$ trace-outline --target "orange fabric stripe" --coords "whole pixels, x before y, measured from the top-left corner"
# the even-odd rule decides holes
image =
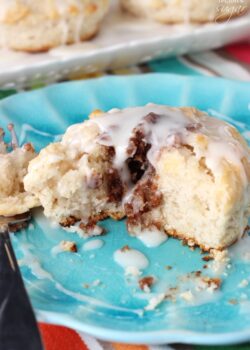
[[[134,345],[124,344],[116,343],[112,343],[113,348],[116,350],[148,350],[148,347],[143,345]]]
[[[40,322],[39,326],[45,348],[47,350],[88,350],[88,349],[81,339],[79,335],[74,331],[68,328],[59,326],[52,325],[48,325]]]

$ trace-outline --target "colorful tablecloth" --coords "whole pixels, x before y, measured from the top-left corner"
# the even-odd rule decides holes
[[[200,53],[191,54],[175,58],[170,58],[163,60],[150,62],[150,63],[102,73],[98,72],[93,74],[69,75],[66,80],[72,80],[92,78],[109,74],[145,74],[151,72],[159,72],[172,73],[184,75],[196,75],[219,76],[230,79],[239,80],[249,82],[249,95],[250,93],[250,43],[243,43],[228,46],[215,51],[208,51]],[[81,334],[67,328],[52,325],[40,324],[40,328],[46,350],[140,350],[213,350],[219,349],[224,350],[250,350],[250,343],[242,345],[226,347],[191,346],[179,344],[175,345],[153,346],[148,347],[143,345],[139,346],[101,342],[87,335]],[[0,91],[0,99],[17,92],[13,89],[9,91]],[[43,84],[35,84],[30,88],[35,88],[43,86]]]

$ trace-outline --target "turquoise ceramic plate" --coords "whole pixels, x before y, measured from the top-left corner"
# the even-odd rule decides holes
[[[39,210],[34,213],[34,221],[27,230],[12,236],[15,251],[19,259],[23,276],[34,307],[40,320],[68,326],[104,339],[116,341],[138,343],[164,343],[177,342],[211,344],[226,344],[250,340],[250,286],[238,287],[241,281],[250,277],[250,262],[244,261],[239,257],[234,259],[222,276],[223,282],[221,291],[214,296],[192,304],[178,299],[176,303],[165,302],[155,310],[141,315],[141,311],[147,303],[148,295],[139,291],[135,282],[126,283],[123,270],[113,262],[113,252],[126,244],[141,251],[148,257],[150,264],[144,274],[158,277],[158,282],[153,289],[153,293],[158,293],[168,286],[175,286],[180,276],[199,269],[204,265],[199,249],[192,252],[178,240],[170,239],[159,247],[152,249],[147,248],[138,240],[128,236],[124,222],[105,221],[103,225],[107,228],[108,234],[102,238],[104,245],[100,250],[84,251],[83,246],[85,242],[76,235],[52,227]],[[84,120],[90,111],[97,108],[105,110],[115,107],[119,108],[144,104],[152,102],[176,106],[191,105],[218,115],[223,119],[226,114],[231,120],[250,141],[249,84],[209,78],[191,78],[169,75],[154,74],[142,76],[124,77],[108,77],[95,80],[67,83],[53,86],[40,90],[16,95],[6,99],[0,103],[0,119],[3,127],[10,121],[15,123],[22,142],[31,140],[38,149],[61,136],[68,125]],[[76,254],[71,253],[52,254],[51,249],[64,239],[76,241],[80,251]],[[173,270],[166,270],[165,265],[171,265]],[[89,284],[91,288],[84,288],[83,284]]]

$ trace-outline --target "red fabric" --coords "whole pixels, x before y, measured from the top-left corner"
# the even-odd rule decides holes
[[[250,44],[246,43],[239,43],[241,44],[236,44],[230,45],[224,48],[226,52],[227,52],[231,55],[236,59],[244,63],[250,64]]]
[[[39,326],[45,348],[45,350],[87,350],[87,348],[84,344],[79,335],[74,331],[68,328],[59,326],[52,325],[48,325],[40,322]]]

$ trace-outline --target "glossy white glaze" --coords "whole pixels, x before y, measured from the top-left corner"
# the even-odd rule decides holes
[[[143,270],[148,266],[149,262],[145,255],[140,252],[140,251],[134,249],[128,248],[130,249],[121,249],[114,252],[114,260],[115,262],[126,270],[129,267],[134,267],[138,269],[139,270]]]
[[[145,230],[140,233],[137,237],[144,245],[150,248],[158,247],[159,246],[165,242],[168,238],[168,237],[165,233],[156,229],[154,230]]]
[[[102,135],[95,141],[101,144],[114,147],[116,152],[114,162],[114,166],[121,171],[124,182],[128,182],[128,173],[124,165],[128,155],[127,151],[130,139],[133,134],[133,130],[139,126],[145,135],[144,139],[152,146],[147,155],[148,159],[153,166],[155,166],[159,152],[163,147],[169,147],[184,143],[193,146],[195,154],[198,159],[205,157],[207,165],[216,176],[221,170],[222,160],[224,159],[238,167],[243,181],[247,186],[247,175],[241,160],[244,156],[249,160],[249,155],[238,140],[232,137],[229,125],[218,119],[209,116],[205,113],[199,117],[190,118],[182,111],[176,108],[161,105],[149,104],[143,107],[128,108],[121,110],[112,110],[95,118],[90,122],[97,124],[101,131]],[[196,140],[198,133],[206,137],[208,144],[208,148],[200,147]],[[150,113],[155,113],[158,117],[155,122],[150,122],[144,118]],[[188,127],[200,123],[199,130],[189,130]],[[105,138],[101,137],[105,134]]]
[[[249,234],[245,234],[245,236],[238,241],[236,245],[235,243],[229,250],[229,255],[231,258],[235,258],[239,260],[248,263],[246,262],[250,262],[250,236]]]
[[[104,244],[103,240],[99,239],[93,239],[95,240],[91,240],[87,242],[83,245],[83,250],[86,251],[94,250],[102,248],[102,247]]]

